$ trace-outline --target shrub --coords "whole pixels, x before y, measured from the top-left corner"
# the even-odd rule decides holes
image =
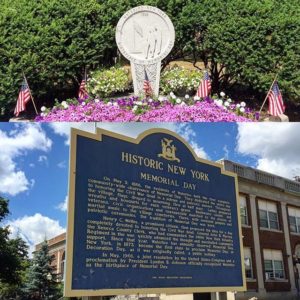
[[[203,76],[201,72],[197,70],[192,70],[186,69],[182,67],[175,66],[166,70],[162,73],[160,86],[162,94],[166,95],[172,92],[181,96],[187,94],[193,94],[197,89],[200,83]]]
[[[22,79],[22,70],[26,75],[38,107],[56,98],[62,100],[68,97],[75,97],[85,68],[93,69],[113,64],[113,58],[117,55],[115,39],[115,27],[118,20],[127,8],[113,1],[81,0],[76,1],[70,0],[43,0],[37,1],[15,0],[1,0],[0,21],[0,116],[11,114],[14,108]]]
[[[91,72],[91,77],[88,81],[88,92],[93,96],[101,98],[106,97],[112,96],[119,92],[123,92],[129,89],[131,82],[129,78],[129,73],[128,69],[124,68],[125,67],[119,68],[113,67],[109,69],[104,69],[97,71]]]
[[[113,65],[113,58],[117,56],[117,46],[115,42],[115,28],[120,17],[129,9],[138,5],[145,4],[157,6],[168,14],[173,22],[176,30],[175,46],[169,56],[163,62],[163,66],[173,60],[184,57],[203,61],[211,76],[213,93],[225,88],[230,94],[237,86],[253,95],[265,95],[275,75],[279,73],[279,83],[285,97],[295,102],[300,101],[300,68],[299,36],[300,20],[299,16],[300,8],[297,0],[270,0],[260,1],[230,0],[226,1],[214,0],[166,0],[162,1],[154,0],[122,0],[118,1],[112,0],[101,1],[97,0],[41,0],[37,1],[19,0],[1,0],[0,24],[0,117],[9,115],[13,111],[22,79],[22,70],[26,74],[38,107],[42,105],[41,101],[58,98],[62,100],[76,95],[78,87],[86,66],[91,70]]]
[[[240,0],[221,1],[217,0],[203,0],[196,3],[189,2],[177,17],[177,37],[180,41],[177,47],[184,47],[184,55],[190,54],[196,59],[201,59],[210,72],[212,80],[213,93],[225,89],[230,93],[238,90],[254,98],[263,99],[267,92],[276,74],[280,75],[278,79],[284,98],[296,102],[300,102],[300,72],[298,66],[300,62],[300,37],[299,33],[300,23],[299,15],[300,11],[299,0],[267,0],[263,1],[257,0],[248,1]]]

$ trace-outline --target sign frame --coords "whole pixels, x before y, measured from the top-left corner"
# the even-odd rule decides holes
[[[209,292],[237,292],[246,290],[246,284],[245,269],[243,255],[242,230],[241,223],[241,219],[239,211],[240,203],[239,198],[237,174],[225,170],[222,164],[203,159],[198,157],[187,141],[177,134],[167,129],[156,128],[144,131],[136,139],[103,129],[97,128],[95,133],[88,132],[73,128],[71,129],[69,180],[68,215],[66,241],[66,261],[65,274],[64,297],[70,297],[93,296],[123,295],[142,294],[185,294]],[[84,137],[101,142],[104,135],[137,145],[146,137],[155,133],[161,133],[170,135],[177,139],[185,145],[194,157],[195,161],[217,167],[220,169],[222,175],[230,176],[234,178],[235,186],[236,204],[238,220],[237,219],[239,238],[240,252],[241,256],[242,286],[218,287],[183,287],[161,288],[147,288],[137,289],[133,288],[127,289],[103,289],[97,290],[95,289],[81,290],[72,289],[73,259],[74,228],[75,202],[75,190],[76,168],[77,144],[77,136]]]

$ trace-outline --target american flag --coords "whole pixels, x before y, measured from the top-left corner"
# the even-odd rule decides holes
[[[80,99],[84,99],[89,97],[89,95],[86,89],[86,78],[84,78],[81,83],[79,88],[79,92],[78,96]]]
[[[281,93],[279,89],[278,82],[276,81],[273,85],[270,92],[268,96],[269,102],[269,114],[273,116],[278,116],[284,113],[285,109],[285,105],[284,105]]]
[[[201,98],[207,97],[210,94],[211,90],[211,81],[208,72],[205,72],[204,76],[198,88],[196,95],[197,96]]]
[[[25,79],[26,78],[24,78],[19,94],[14,112],[14,114],[18,117],[20,112],[25,111],[26,107],[26,104],[30,101],[31,97],[29,87]]]
[[[145,78],[144,82],[143,89],[145,93],[146,97],[149,96],[150,96],[154,93],[153,92],[148,76],[146,70],[145,71]]]

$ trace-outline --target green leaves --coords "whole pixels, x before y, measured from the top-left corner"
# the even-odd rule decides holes
[[[11,115],[15,105],[22,77],[22,70],[26,73],[34,96],[39,108],[44,103],[53,102],[54,97],[63,100],[67,97],[75,97],[78,90],[78,83],[81,79],[85,69],[94,70],[113,65],[113,58],[117,56],[117,46],[115,42],[115,28],[120,17],[129,9],[135,6],[145,4],[157,6],[168,14],[173,22],[176,30],[176,42],[173,50],[164,62],[165,66],[169,61],[180,58],[204,61],[205,68],[209,68],[213,83],[213,93],[224,89],[234,92],[236,86],[242,86],[243,90],[254,97],[267,91],[275,75],[279,73],[280,86],[283,90],[284,97],[296,102],[300,100],[300,72],[298,67],[300,63],[300,7],[297,0],[230,0],[226,1],[214,0],[162,0],[149,0],[145,1],[135,0],[118,1],[112,0],[103,1],[91,0],[42,0],[36,1],[16,0],[1,0],[0,21],[0,114]]]
[[[26,264],[28,252],[27,253],[28,247],[24,241],[19,237],[13,239],[9,238],[9,226],[2,227],[0,223],[0,298],[2,299],[2,290],[9,290],[11,286],[20,285],[22,280],[22,271],[24,271]],[[9,214],[8,204],[8,200],[0,197],[0,222]]]
[[[55,281],[55,273],[51,265],[53,259],[49,254],[49,250],[48,245],[46,240],[41,245],[40,249],[36,252],[32,261],[31,265],[27,274],[26,283],[24,290],[25,294],[30,298],[35,297],[35,299],[57,299],[61,297],[61,292]],[[47,277],[50,273],[52,277],[51,280]]]
[[[5,199],[1,197],[0,198],[0,222],[7,216],[9,212],[8,207],[8,201]]]
[[[223,89],[233,92],[235,86],[243,86],[243,91],[253,96],[266,93],[276,74],[279,73],[280,86],[283,90],[285,99],[289,99],[293,101],[300,101],[299,90],[299,82],[300,78],[298,68],[300,56],[300,9],[296,0],[288,1],[268,0],[260,1],[230,0],[225,3],[216,0],[208,1],[204,0],[200,3],[187,5],[179,16],[179,23],[177,27],[180,46],[188,44],[194,48],[183,54],[187,57],[193,55],[195,59],[202,59],[211,72],[213,83],[213,91],[217,92]]]
[[[113,30],[114,26],[110,20],[103,21],[109,16],[103,15],[102,9],[104,4],[100,4],[94,0],[83,1],[59,0],[44,0],[27,2],[23,0],[14,0],[10,1],[4,0],[4,9],[0,11],[0,63],[0,106],[5,114],[11,114],[14,108],[18,94],[19,86],[22,80],[22,70],[27,76],[33,95],[37,100],[37,105],[42,107],[41,98],[45,101],[51,101],[55,97],[62,99],[65,93],[75,96],[78,86],[76,81],[80,81],[85,67],[90,65],[94,68],[111,63],[113,58],[107,61],[106,53],[116,53]],[[14,11],[14,18],[10,16]]]

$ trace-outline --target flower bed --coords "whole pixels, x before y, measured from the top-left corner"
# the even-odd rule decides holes
[[[247,122],[251,121],[250,119],[242,116],[238,116],[235,114],[215,104],[208,101],[204,101],[202,102],[198,102],[191,106],[183,105],[179,105],[167,104],[155,110],[151,110],[140,116],[139,121],[146,122]]]
[[[95,97],[109,97],[115,95],[116,93],[123,92],[129,89],[132,82],[129,77],[129,72],[127,68],[123,68],[111,67],[113,68],[100,70],[95,71],[90,74],[91,78],[89,78],[87,83],[87,87],[89,94]]]
[[[199,70],[192,70],[177,66],[167,69],[162,73],[160,85],[161,92],[164,94],[168,94],[174,92],[177,94],[194,94],[198,87],[202,79],[203,75]]]
[[[42,114],[36,117],[35,121],[40,122],[249,122],[254,121],[258,117],[248,108],[246,108],[244,103],[239,104],[235,104],[230,101],[224,101],[221,99],[213,99],[207,98],[201,102],[196,97],[191,99],[188,95],[183,99],[177,98],[172,92],[170,97],[160,97],[157,99],[141,99],[137,97],[133,97],[105,100],[94,99],[92,100],[86,99],[83,101],[65,101],[51,109],[42,108]]]

